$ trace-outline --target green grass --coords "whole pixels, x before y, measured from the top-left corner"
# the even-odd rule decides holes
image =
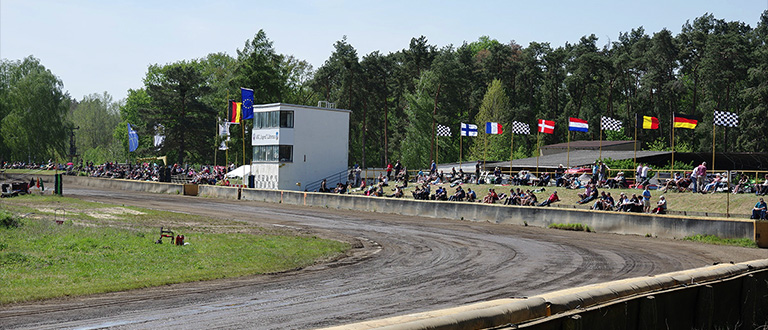
[[[63,225],[57,225],[50,214],[36,212],[20,220],[21,226],[0,226],[0,304],[66,296],[82,295],[147,287],[176,283],[286,271],[308,266],[320,261],[338,257],[350,248],[347,243],[322,239],[312,236],[301,236],[288,232],[260,228],[237,222],[217,219],[204,219],[187,215],[161,211],[141,210],[142,215],[124,214],[117,218],[104,219],[79,215],[89,209],[104,209],[113,205],[83,203],[70,199],[51,200],[38,196],[7,200],[18,203],[13,207],[35,209],[24,205],[31,201],[38,207],[56,203],[72,210]],[[180,246],[153,243],[159,236],[159,226],[163,223],[177,223],[171,228],[178,234],[183,234],[190,245]],[[0,219],[9,214],[7,204],[0,206]]]
[[[590,228],[591,227],[579,223],[573,224],[561,224],[557,223],[559,224],[551,224],[547,227],[553,229],[576,231],[594,232],[594,230]]]
[[[662,193],[658,190],[651,190],[652,198],[652,206],[656,203],[661,195],[665,195],[668,202],[668,209],[672,211],[701,212],[725,214],[727,206],[732,217],[748,219],[752,209],[759,198],[753,194],[728,194],[724,193],[708,194],[679,193],[673,192]],[[588,210],[592,203],[578,205],[579,198],[577,193],[583,193],[584,189],[565,189],[561,187],[548,186],[544,192],[535,193],[539,201],[546,199],[552,192],[556,190],[561,201],[552,205],[558,207],[565,207]],[[487,193],[489,188],[494,188],[497,194],[504,193],[508,194],[510,190],[520,188],[523,192],[527,189],[533,190],[541,187],[521,186],[506,186],[490,184],[463,184],[463,189],[471,188],[477,195],[479,202]],[[641,195],[643,190],[635,189],[598,189],[602,191],[610,192],[616,200],[621,192],[629,195],[636,194]],[[412,199],[411,191],[415,189],[416,184],[410,182],[408,187],[404,192],[405,198]],[[455,192],[455,188],[447,184],[442,185],[448,190],[449,195]],[[385,188],[385,193],[390,194],[391,185]],[[433,194],[437,187],[432,186]],[[362,192],[356,192],[353,194],[362,194]]]
[[[744,247],[757,248],[757,245],[755,241],[750,239],[745,238],[739,239],[726,239],[722,238],[712,235],[695,235],[693,236],[685,237],[684,240],[703,243],[718,245],[727,245]]]

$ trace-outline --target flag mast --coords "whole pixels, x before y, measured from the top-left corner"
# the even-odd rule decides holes
[[[672,151],[671,160],[671,168],[673,172],[674,170],[674,165],[675,145],[675,121],[675,117],[673,112],[672,119],[672,136],[671,147]]]
[[[633,146],[634,144],[634,150],[633,167],[634,169],[637,165],[636,163],[637,144],[637,131],[638,119],[638,115],[636,112],[635,116],[634,141]]]

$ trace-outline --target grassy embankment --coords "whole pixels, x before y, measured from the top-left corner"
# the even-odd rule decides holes
[[[1,200],[0,209],[0,304],[66,296],[71,296],[124,290],[168,284],[284,271],[308,266],[320,261],[336,258],[349,248],[349,244],[272,229],[267,229],[235,221],[203,218],[184,214],[87,202],[68,198],[29,195]],[[159,237],[159,226],[172,229],[177,234],[183,234],[189,244],[185,246],[173,246],[166,237],[164,244],[154,244]],[[58,225],[52,220],[66,218],[63,225]],[[14,220],[19,222],[21,226],[14,226]],[[61,208],[67,213],[63,218]]]
[[[726,205],[730,203],[730,214],[734,217],[748,218],[758,198],[753,194],[729,194],[724,193],[706,194],[701,194],[669,192],[663,193],[658,190],[651,190],[652,196],[652,206],[656,203],[661,195],[665,195],[668,203],[668,209],[671,211],[702,212],[726,214]],[[549,197],[552,192],[556,190],[561,201],[553,205],[560,207],[570,207],[580,209],[589,209],[592,203],[580,205],[576,204],[580,200],[577,193],[583,193],[584,188],[576,190],[550,186],[544,191],[535,194],[540,202]],[[515,189],[519,188],[523,191],[540,187],[499,185],[485,184],[480,185],[474,184],[464,184],[463,189],[470,188],[477,193],[479,201],[487,193],[489,188],[494,188],[498,194],[502,193],[509,193],[510,189]],[[617,200],[620,193],[641,195],[643,190],[635,189],[604,189],[608,192]],[[415,188],[415,184],[409,183],[408,187],[404,192],[405,198],[412,199],[412,192]],[[449,196],[455,192],[456,187],[445,184]],[[391,187],[385,187],[385,194],[392,194]],[[433,194],[436,189],[433,185],[431,189]],[[363,194],[359,190],[353,194]]]

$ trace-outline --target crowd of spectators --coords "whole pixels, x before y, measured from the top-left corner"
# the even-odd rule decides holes
[[[16,162],[11,163],[5,162],[1,168],[6,169],[20,169],[55,170],[63,172],[67,175],[74,175],[94,177],[158,182],[161,178],[161,172],[166,168],[156,163],[128,163],[122,164],[115,162],[108,162],[101,164],[95,164],[91,162],[85,162],[61,164],[50,161],[44,164]],[[227,172],[234,169],[236,165],[224,166],[201,165],[198,169],[193,166],[175,164],[168,167],[167,172],[170,176],[186,182],[198,184],[218,184],[229,185],[229,181],[225,176]]]

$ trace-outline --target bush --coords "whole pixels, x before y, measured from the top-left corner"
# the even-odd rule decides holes
[[[593,232],[593,230],[588,226],[578,223],[574,224],[551,224],[547,227],[549,228],[558,229],[564,230],[579,231]]]
[[[0,227],[5,228],[16,228],[21,226],[21,222],[20,221],[16,216],[9,212],[4,211],[0,211]]]

